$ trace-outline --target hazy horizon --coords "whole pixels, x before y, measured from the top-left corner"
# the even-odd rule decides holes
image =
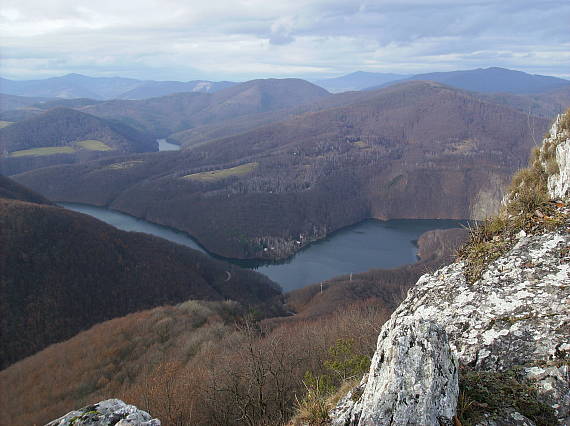
[[[343,75],[356,71],[408,74],[481,68],[495,66],[523,71],[528,73],[570,78],[570,3],[562,0],[530,1],[467,0],[460,2],[448,0],[385,0],[372,2],[363,0],[308,0],[264,2],[260,0],[213,0],[205,4],[180,0],[100,1],[95,3],[82,0],[5,0],[0,8],[0,76],[20,80],[37,79],[76,73],[97,77],[118,76],[141,79],[187,81],[201,79],[239,81],[273,77],[277,78],[296,77],[312,80]]]
[[[188,80],[174,80],[158,78],[154,79],[141,79],[128,75],[114,74],[108,74],[98,75],[94,73],[82,73],[70,72],[61,74],[41,76],[37,78],[10,78],[0,75],[0,78],[4,78],[10,80],[17,81],[40,80],[54,78],[59,78],[74,74],[92,78],[126,78],[142,80],[157,81],[171,81],[184,82],[196,80],[204,80],[215,81],[207,78]],[[307,80],[313,81],[346,76],[354,73],[363,72],[361,69],[341,74],[333,74],[325,76],[307,78]],[[304,77],[292,76],[281,77],[265,76],[258,76],[253,79],[290,78],[302,78]],[[570,77],[559,77],[555,75],[541,74],[535,74],[538,75],[548,76],[562,78],[570,81]],[[248,81],[250,80],[224,80],[239,83]],[[430,70],[426,70],[425,73],[440,72],[444,72],[446,71]],[[456,70],[447,70],[450,71],[468,71],[468,69],[458,69]],[[487,67],[481,67],[482,69],[489,68],[494,68],[491,65]],[[509,69],[513,71],[521,71],[523,70]],[[399,74],[397,73],[385,72],[388,74]],[[363,71],[366,72],[376,72],[374,71]]]

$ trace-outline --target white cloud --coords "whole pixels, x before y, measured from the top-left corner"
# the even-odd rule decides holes
[[[190,1],[178,0],[2,0],[0,14],[0,75],[14,78],[80,72],[93,75],[114,74],[160,79],[244,79],[265,76],[288,76],[317,77],[321,75],[350,72],[358,69],[408,73],[490,66],[501,66],[570,77],[570,30],[570,3],[566,0],[503,0],[231,0]]]

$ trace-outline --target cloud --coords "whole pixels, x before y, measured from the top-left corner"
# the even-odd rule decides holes
[[[570,3],[566,0],[543,0],[539,2],[524,0],[358,0],[212,0],[205,2],[182,0],[42,0],[3,0],[0,12],[0,73],[5,77],[26,78],[75,72],[97,75],[121,74],[141,78],[168,79],[188,79],[199,78],[244,80],[248,78],[298,76],[309,78],[361,70],[408,73],[492,66],[503,66],[534,72],[570,77],[570,30]]]
[[[277,19],[271,26],[271,34],[269,38],[269,43],[276,45],[283,45],[292,43],[296,39],[290,35],[295,27],[294,18],[292,17],[285,17]]]

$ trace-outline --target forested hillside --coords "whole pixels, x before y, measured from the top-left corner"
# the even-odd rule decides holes
[[[139,152],[157,151],[157,145],[154,139],[125,124],[116,121],[106,120],[68,108],[54,108],[0,129],[0,171],[4,174],[9,175],[36,168],[57,164],[79,162],[119,154]]]
[[[21,150],[42,147],[54,147],[69,146],[74,142],[85,140],[98,140],[106,144],[109,149],[125,152],[143,152],[157,150],[154,140],[130,127],[120,123],[104,120],[97,117],[68,108],[54,108],[36,117],[16,123],[0,130],[0,139],[3,151],[10,153]]]
[[[242,425],[244,414],[250,424],[284,424],[307,399],[312,377],[322,375],[327,384],[320,392],[330,391],[355,369],[358,362],[364,364],[373,351],[378,329],[420,274],[434,269],[453,253],[465,232],[461,230],[431,231],[419,240],[420,248],[431,249],[432,255],[423,258],[419,263],[392,270],[376,270],[335,279],[321,288],[317,285],[284,295],[281,299],[289,316],[260,320],[254,312],[235,302],[187,301],[175,306],[159,307],[107,321],[21,361],[0,372],[0,391],[7,396],[0,400],[0,422],[11,424],[41,424],[71,409],[112,397],[118,397],[149,411],[169,425]],[[268,305],[275,306],[279,301],[271,301]]]
[[[249,81],[212,93],[180,93],[168,96],[136,101],[118,100],[110,101],[87,107],[81,110],[100,117],[116,119],[158,137],[166,137],[172,133],[203,125],[243,116],[294,107],[329,95],[324,89],[300,79],[267,79]]]
[[[280,294],[276,285],[260,274],[215,260],[197,251],[144,234],[120,231],[93,218],[55,206],[21,201],[17,199],[31,200],[30,194],[10,184],[9,180],[3,179],[1,194],[11,193],[11,198],[0,198],[0,236],[1,258],[0,330],[1,340],[0,365],[4,367],[55,342],[64,340],[93,324],[139,310],[167,304],[178,303],[188,299],[224,300],[231,299],[247,305],[254,305]]]
[[[339,106],[302,114],[282,122],[258,128],[246,133],[209,142],[184,152],[131,156],[120,161],[108,160],[70,167],[49,169],[18,175],[16,179],[53,199],[110,206],[138,217],[187,231],[213,252],[229,257],[258,258],[284,258],[312,241],[322,238],[332,231],[368,218],[481,218],[498,207],[504,188],[512,172],[524,164],[535,136],[543,134],[547,126],[547,120],[492,103],[485,102],[475,95],[434,83],[412,82],[369,93],[364,97],[346,94]]]

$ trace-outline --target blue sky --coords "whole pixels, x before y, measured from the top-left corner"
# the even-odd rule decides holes
[[[387,0],[365,1],[341,0],[88,0],[2,0],[0,7],[0,76],[18,79],[41,78],[74,72],[97,76],[115,75],[162,80],[242,80],[265,77],[299,77],[311,79],[345,74],[357,70],[378,72],[415,73],[498,66],[534,73],[570,78],[570,0],[430,0]]]

